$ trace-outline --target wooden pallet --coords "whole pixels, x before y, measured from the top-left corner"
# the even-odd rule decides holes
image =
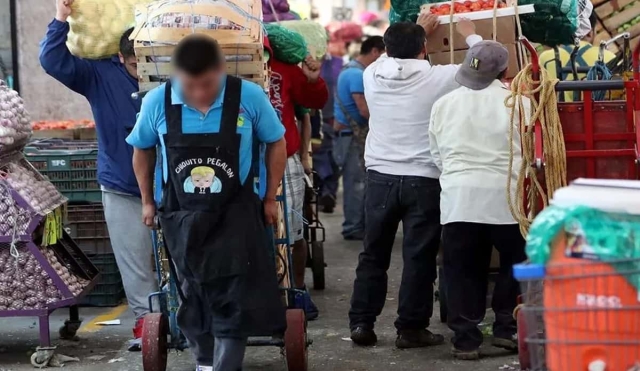
[[[608,1],[592,0],[595,8],[594,10],[599,20],[602,24],[602,28],[607,31],[609,37],[617,35],[623,32],[629,32],[631,36],[631,46],[632,48],[640,42],[640,22],[625,29],[624,25],[629,23],[640,16],[640,0],[612,0]],[[597,29],[598,35],[602,39],[606,39],[607,34],[601,34]],[[622,42],[618,42],[618,47],[622,46]]]
[[[206,3],[200,2],[189,4],[182,3],[174,4],[166,4],[159,8],[148,7],[144,5],[136,7],[137,18],[146,20],[136,25],[131,37],[134,41],[134,46],[138,64],[138,72],[141,91],[147,91],[157,86],[168,79],[172,73],[172,66],[170,62],[175,47],[182,38],[195,32],[209,36],[216,40],[227,58],[226,69],[227,73],[256,83],[267,88],[267,68],[263,53],[263,30],[259,21],[262,15],[260,0],[248,5],[245,1],[237,1],[236,5],[247,14],[243,15],[223,2],[212,0]],[[186,14],[191,16],[212,17],[219,17],[244,27],[240,30],[193,28],[173,28],[153,26],[150,22],[145,21],[171,13]],[[251,17],[245,15],[250,13]]]

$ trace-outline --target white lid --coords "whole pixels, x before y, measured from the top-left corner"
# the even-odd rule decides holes
[[[640,215],[640,181],[624,180],[588,179],[581,178],[573,182],[567,187],[562,188],[556,191],[551,202],[553,205],[562,206],[582,205],[610,212],[618,212],[636,215]]]

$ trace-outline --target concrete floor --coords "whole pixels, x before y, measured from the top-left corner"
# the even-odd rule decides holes
[[[358,253],[361,249],[362,243],[342,241],[340,234],[341,214],[339,210],[334,215],[320,215],[327,230],[327,240],[325,244],[325,254],[328,266],[326,272],[327,290],[320,292],[311,292],[321,312],[321,318],[309,324],[309,334],[314,342],[309,352],[310,371],[384,371],[403,370],[454,371],[493,371],[509,366],[505,369],[519,370],[515,357],[487,346],[483,348],[483,360],[471,363],[453,360],[450,355],[450,344],[425,349],[401,351],[394,348],[395,331],[393,327],[401,272],[401,234],[397,236],[396,247],[389,275],[389,294],[387,305],[377,324],[378,346],[371,348],[355,347],[348,339],[349,335],[347,314]],[[85,323],[79,332],[80,342],[58,341],[57,332],[67,315],[65,311],[58,311],[51,316],[52,340],[58,347],[59,353],[80,358],[80,363],[64,366],[69,371],[129,371],[142,370],[140,353],[128,353],[125,347],[126,340],[130,337],[133,320],[131,313],[123,308],[84,308],[80,311]],[[31,318],[17,319],[0,319],[0,371],[20,371],[33,369],[29,363],[29,356],[38,343],[38,330],[36,320]],[[286,371],[278,348],[249,348],[245,364],[245,371]],[[194,364],[189,353],[170,352],[168,370],[183,371],[193,370]],[[123,325],[104,327],[94,326],[96,319],[105,320],[113,317],[121,319]],[[443,333],[450,339],[451,333],[435,316],[431,330]]]

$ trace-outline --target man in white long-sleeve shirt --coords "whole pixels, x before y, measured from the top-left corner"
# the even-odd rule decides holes
[[[502,44],[492,41],[482,41],[471,48],[455,78],[462,86],[438,100],[432,109],[430,131],[431,154],[436,166],[442,171],[440,182],[442,188],[440,208],[443,231],[444,270],[447,290],[448,324],[455,334],[453,340],[453,353],[456,358],[470,360],[479,359],[478,349],[483,342],[483,335],[478,326],[485,316],[487,283],[493,245],[500,253],[500,272],[494,289],[492,305],[495,314],[493,345],[515,351],[518,345],[513,338],[516,332],[516,324],[512,314],[515,307],[519,290],[512,273],[512,266],[525,260],[525,242],[509,209],[507,198],[507,182],[511,176],[511,194],[513,202],[522,202],[515,198],[515,189],[521,162],[521,147],[518,129],[520,114],[516,112],[515,123],[511,123],[510,108],[505,107],[505,99],[511,94],[500,80],[505,74],[508,65],[509,53]],[[509,173],[509,160],[512,153],[514,161]],[[512,124],[514,136],[509,137]],[[526,111],[522,117],[529,117]],[[523,105],[528,109],[529,103]]]
[[[459,87],[454,78],[459,66],[433,66],[425,59],[427,51],[426,36],[438,26],[438,17],[425,15],[419,18],[418,25],[410,23],[398,23],[389,27],[384,38],[387,53],[367,68],[364,73],[364,91],[370,114],[368,135],[366,140],[365,161],[367,172],[365,196],[365,227],[364,250],[360,256],[349,315],[352,341],[357,344],[367,346],[375,344],[378,338],[373,330],[376,317],[381,313],[387,297],[387,276],[393,244],[399,223],[403,223],[403,250],[404,268],[399,297],[396,347],[411,348],[442,344],[445,338],[427,330],[433,310],[433,286],[436,276],[436,256],[438,252],[441,232],[439,202],[440,188],[438,180],[440,172],[431,158],[429,147],[429,120],[431,108],[437,99]],[[483,39],[475,34],[475,27],[469,20],[458,23],[458,31],[470,45]]]

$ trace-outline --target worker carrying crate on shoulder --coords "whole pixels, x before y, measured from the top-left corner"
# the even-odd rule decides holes
[[[196,34],[183,38],[176,47],[172,60],[177,77],[147,93],[136,124],[126,141],[134,147],[134,168],[140,187],[144,206],[143,219],[146,225],[153,228],[156,211],[153,194],[153,176],[156,160],[156,146],[161,144],[163,153],[163,197],[158,214],[166,246],[177,269],[177,276],[182,282],[180,291],[182,303],[177,315],[178,325],[190,342],[205,337],[215,340],[215,349],[211,355],[214,370],[241,370],[248,335],[270,336],[285,333],[285,313],[277,283],[275,263],[269,256],[269,247],[265,224],[275,224],[277,219],[276,193],[286,167],[286,149],[283,126],[261,87],[225,74],[225,58],[216,41],[210,37]],[[253,163],[259,160],[253,156],[253,142],[266,143],[267,191],[262,202],[254,190]]]

